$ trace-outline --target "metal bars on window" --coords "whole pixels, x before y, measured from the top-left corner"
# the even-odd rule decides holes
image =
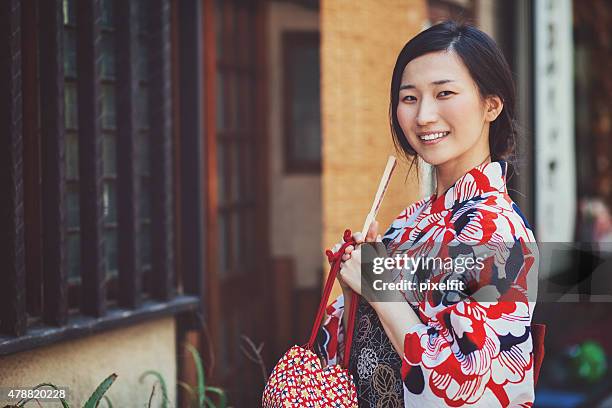
[[[40,106],[45,108],[40,111],[41,145],[42,191],[43,247],[43,322],[49,325],[61,326],[67,322],[68,310],[67,281],[68,275],[65,246],[66,240],[64,199],[65,195],[65,137],[64,114],[64,57],[62,0],[50,0],[38,2],[39,15],[46,17],[40,19],[39,51],[40,55]]]
[[[171,54],[171,0],[140,1],[102,0],[10,0],[0,3],[0,85],[8,91],[0,95],[0,168],[0,260],[7,273],[0,289],[0,354],[16,351],[164,313],[175,313],[199,307],[201,290],[201,199],[193,199],[192,190],[198,189],[200,174],[175,189],[173,169],[201,169],[201,153],[197,147],[201,126],[199,122],[201,90],[197,87],[186,93],[172,92],[172,71],[180,83],[198,84],[199,47]],[[194,244],[184,251],[179,245],[177,253],[189,268],[183,275],[181,292],[196,296],[175,295],[174,227],[181,231],[175,222],[174,193],[184,195],[182,210],[185,229],[180,241]],[[179,140],[178,128],[171,127],[174,116],[189,133],[184,149],[173,151],[173,134]],[[199,44],[198,31],[177,29],[174,45],[188,37],[191,44]],[[183,100],[191,109],[173,116],[173,101]],[[191,54],[193,69],[178,70],[178,58],[188,61]],[[96,323],[83,330],[83,321],[93,317]],[[142,100],[147,100],[146,109],[140,109]],[[143,289],[143,273],[149,288]],[[195,1],[189,4],[199,13]],[[172,166],[176,158],[182,165]],[[198,22],[197,14],[190,23]]]
[[[103,213],[104,209],[102,197],[102,139],[100,121],[100,100],[99,66],[97,62],[100,56],[100,27],[96,23],[100,18],[100,9],[99,0],[76,0],[77,38],[77,62],[78,70],[77,87],[78,95],[79,165],[80,217],[81,243],[81,310],[85,315],[100,316],[105,312],[106,296],[103,230],[104,226]]]
[[[139,227],[139,211],[138,200],[133,199],[140,196],[140,184],[138,179],[136,154],[138,149],[138,130],[135,116],[137,99],[137,68],[136,59],[138,50],[137,27],[135,23],[137,19],[137,10],[134,2],[118,0],[114,2],[115,7],[116,29],[115,36],[116,62],[117,108],[117,218],[119,227],[118,236],[118,254],[119,282],[118,301],[121,306],[134,308],[140,305],[142,288],[140,255],[137,243]]]
[[[149,106],[150,134],[151,141],[150,145],[151,163],[151,206],[152,236],[151,295],[157,300],[165,300],[172,296],[174,262],[173,257],[173,228],[172,185],[171,91],[170,50],[170,6],[168,0],[152,0],[147,3],[149,18],[149,85],[150,100],[155,102]]]

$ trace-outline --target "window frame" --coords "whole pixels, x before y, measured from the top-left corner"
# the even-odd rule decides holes
[[[293,149],[294,143],[292,106],[291,102],[293,99],[292,85],[294,81],[291,68],[293,63],[292,56],[294,52],[300,48],[316,46],[315,47],[320,50],[320,35],[318,31],[297,31],[290,30],[282,32],[281,41],[283,64],[283,69],[282,82],[283,86],[282,95],[283,104],[282,112],[284,136],[284,168],[286,173],[291,174],[320,174],[322,169],[322,155],[316,160],[306,160],[295,157]],[[321,143],[322,141],[322,126],[321,128]]]
[[[65,210],[65,165],[63,25],[62,0],[10,0],[0,5],[1,16],[0,45],[9,57],[0,61],[0,81],[11,91],[0,97],[0,103],[5,109],[0,119],[0,129],[10,135],[1,142],[3,160],[0,164],[0,189],[5,197],[0,200],[0,240],[6,244],[0,250],[0,260],[7,266],[6,285],[0,285],[0,356],[165,316],[180,316],[180,329],[201,328],[203,311],[202,204],[199,196],[193,201],[193,191],[201,182],[201,175],[185,172],[181,169],[202,168],[202,152],[191,147],[199,142],[202,126],[200,122],[201,94],[199,87],[180,93],[179,83],[199,81],[201,58],[200,50],[191,57],[180,50],[199,50],[199,31],[182,29],[177,23],[178,6],[176,0],[152,0],[147,2],[153,31],[149,44],[160,52],[149,54],[153,98],[162,102],[149,111],[149,121],[158,141],[152,148],[152,231],[153,258],[150,274],[151,289],[148,297],[142,291],[142,273],[138,260],[139,186],[135,160],[138,153],[138,131],[134,125],[136,100],[135,96],[136,42],[134,1],[110,0],[118,18],[115,41],[116,63],[117,160],[118,276],[110,281],[106,277],[103,252],[102,137],[98,99],[101,84],[98,65],[100,28],[93,23],[100,20],[100,0],[78,0],[76,17],[88,23],[78,25],[77,54],[79,101],[79,131],[88,130],[79,139],[81,230],[88,229],[88,236],[82,237],[81,266],[81,286],[71,288],[67,277]],[[70,291],[80,290],[78,310],[69,310]],[[116,299],[109,299],[106,289],[108,285],[116,288]],[[31,123],[36,115],[40,120],[40,132]],[[178,60],[190,60],[190,66],[180,65]],[[190,107],[184,112],[177,111],[180,104]],[[35,76],[40,62],[40,80]],[[49,17],[37,22],[37,15]]]

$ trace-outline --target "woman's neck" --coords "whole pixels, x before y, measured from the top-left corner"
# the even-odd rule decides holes
[[[459,179],[472,169],[483,164],[491,163],[491,157],[489,153],[484,157],[480,156],[478,157],[474,157],[468,160],[455,160],[435,166],[436,182],[436,197],[439,197],[443,194]]]

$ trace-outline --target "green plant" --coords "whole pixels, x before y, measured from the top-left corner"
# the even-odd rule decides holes
[[[186,344],[185,348],[189,351],[195,364],[197,376],[197,383],[196,387],[181,381],[177,384],[184,389],[189,394],[191,402],[190,406],[194,408],[227,408],[227,397],[225,393],[221,388],[212,386],[206,385],[206,377],[200,353],[191,344]],[[141,375],[139,379],[142,383],[147,376],[151,376],[155,377],[160,385],[162,396],[162,403],[161,408],[168,408],[168,400],[167,386],[162,374],[154,370],[148,370]],[[151,408],[152,400],[156,389],[154,384],[149,397],[148,408]],[[212,399],[218,399],[216,403]]]
[[[98,385],[96,389],[92,394],[85,404],[83,408],[96,408],[103,397],[113,383],[117,379],[117,374],[113,373]],[[110,401],[106,398],[107,403]],[[109,406],[112,408],[112,405]]]
[[[192,386],[183,382],[179,382],[179,386],[183,388],[188,392],[192,399],[192,406],[199,408],[227,408],[227,397],[224,391],[220,388],[206,385],[205,379],[205,375],[202,360],[198,350],[188,343],[186,347],[193,359],[196,368],[197,378],[197,387]],[[218,405],[213,402],[211,395],[215,395],[218,399]]]
[[[168,404],[169,398],[168,400],[167,386],[162,374],[157,371],[153,370],[148,370],[141,375],[139,381],[142,383],[147,376],[152,376],[156,378],[160,385],[162,394],[162,403],[161,408],[168,408]],[[149,401],[147,406],[150,408],[155,390],[155,385],[154,385],[150,394]]]

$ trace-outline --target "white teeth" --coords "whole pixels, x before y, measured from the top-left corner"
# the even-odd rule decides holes
[[[441,132],[437,133],[434,133],[425,135],[421,135],[419,136],[422,140],[429,141],[433,140],[438,139],[445,136],[449,134],[449,132]]]

